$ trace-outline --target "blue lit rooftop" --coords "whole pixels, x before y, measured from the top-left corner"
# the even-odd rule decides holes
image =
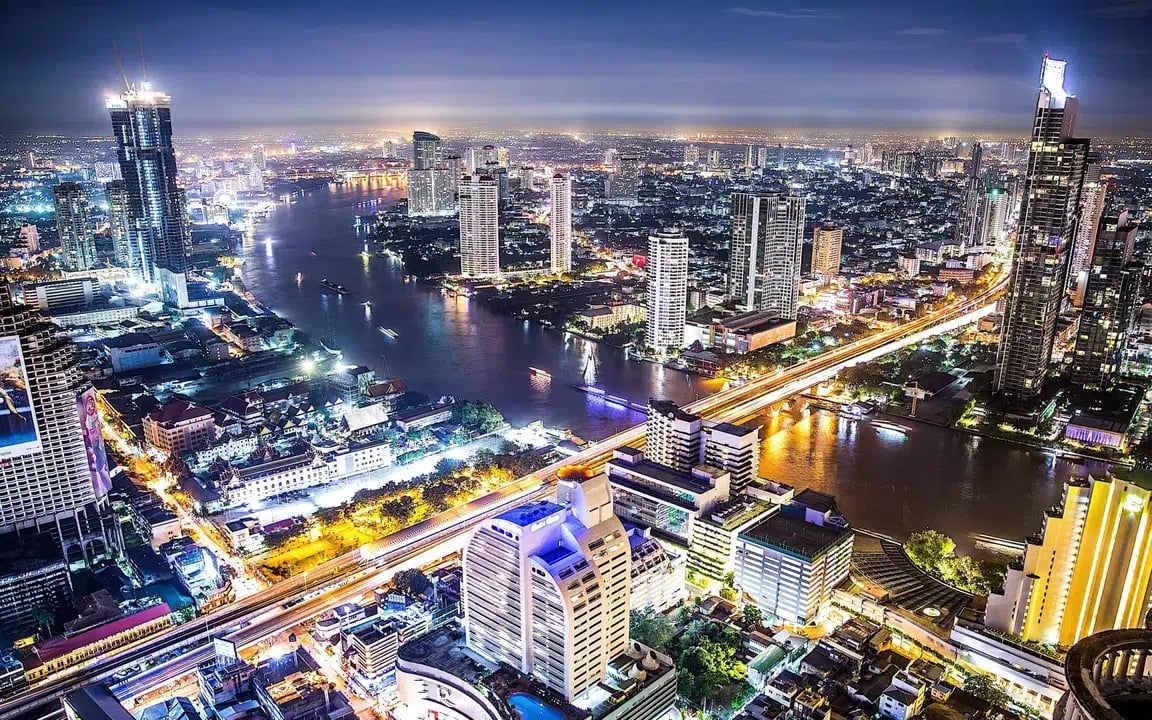
[[[563,509],[563,507],[551,501],[535,501],[514,508],[499,515],[497,519],[515,524],[521,527],[526,527]]]

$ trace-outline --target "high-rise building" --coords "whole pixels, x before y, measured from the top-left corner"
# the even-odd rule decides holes
[[[1100,179],[1101,165],[1099,158],[1093,154],[1089,156],[1082,190],[1079,217],[1074,241],[1070,253],[1069,268],[1067,278],[1067,291],[1072,294],[1074,304],[1078,306],[1082,303],[1084,288],[1093,254],[1093,246],[1104,210],[1106,189],[1106,184]]]
[[[873,143],[867,142],[863,146],[860,157],[860,164],[866,167],[870,167],[875,157],[875,149]]]
[[[784,155],[784,147],[782,144],[778,144],[776,148],[776,170],[782,170],[785,168]]]
[[[86,194],[81,186],[73,182],[65,182],[55,186],[53,192],[56,226],[61,244],[64,265],[70,270],[90,270],[96,263],[95,244]]]
[[[972,149],[971,158],[967,164],[962,195],[958,209],[954,239],[963,252],[977,244],[980,227],[978,206],[983,193],[983,185],[982,166],[983,150],[980,143],[975,143]]]
[[[685,411],[672,401],[651,399],[649,403],[646,424],[645,456],[651,461],[685,473],[704,462],[703,430],[704,424],[700,417]]]
[[[499,211],[498,188],[496,181],[489,175],[473,174],[464,177],[459,188],[460,215],[459,220],[461,275],[474,277],[497,276],[500,271],[499,244]]]
[[[1005,222],[1007,217],[1010,194],[1003,187],[989,187],[982,193],[977,210],[979,231],[975,243],[968,249],[979,248],[984,251],[991,251],[1000,246],[1005,240]]]
[[[617,149],[613,148],[610,148],[605,151],[603,163],[606,166],[614,166],[619,158],[619,153]]]
[[[684,149],[684,165],[696,166],[699,163],[700,157],[700,149],[698,145],[694,144],[687,144]]]
[[[709,168],[714,170],[721,168],[721,152],[717,149],[710,149],[707,153],[707,164]]]
[[[140,89],[131,89],[107,100],[106,106],[110,113],[117,147],[117,155],[128,196],[129,231],[133,239],[132,245],[142,249],[145,254],[139,264],[143,281],[159,286],[164,302],[181,307],[189,305],[187,281],[188,257],[191,239],[183,193],[177,185],[177,164],[172,139],[171,98],[144,83]]]
[[[558,502],[536,501],[517,507],[483,523],[470,538],[463,555],[463,623],[468,647],[489,660],[506,663],[571,701],[604,679],[608,662],[627,649],[630,605],[631,548],[623,525],[614,513],[608,477],[561,476],[558,486]]]
[[[253,163],[259,170],[263,171],[267,169],[267,161],[265,147],[261,144],[255,144],[252,149],[252,155]]]
[[[553,177],[550,185],[551,193],[550,233],[551,239],[551,270],[555,273],[569,272],[572,266],[572,228],[571,205],[571,178],[567,175],[557,172]]]
[[[1142,626],[1148,609],[1150,580],[1152,576],[1152,497],[1144,479],[1128,478],[1117,469],[1116,474],[1072,478],[1065,483],[1062,505],[1045,514],[1043,532],[1028,539],[1023,559],[1008,568],[1003,591],[989,594],[986,615],[986,625],[1026,640],[1052,645],[1070,646],[1088,636],[1101,631]]]
[[[609,175],[606,182],[606,195],[608,199],[626,204],[638,202],[640,167],[640,159],[638,155],[632,154],[622,154],[617,157],[615,172]]]
[[[753,145],[747,145],[744,158],[744,169],[749,170],[753,167],[755,160],[755,151]]]
[[[519,176],[520,189],[526,191],[532,191],[534,188],[534,182],[535,168],[532,166],[521,166]]]
[[[499,147],[496,151],[496,160],[498,165],[503,168],[510,168],[510,150],[506,147]]]
[[[142,275],[141,262],[144,253],[134,243],[140,237],[130,232],[128,211],[129,203],[127,188],[123,180],[115,180],[104,184],[104,192],[108,208],[108,221],[117,263],[138,277]]]
[[[775,312],[785,319],[796,319],[805,213],[805,198],[771,194],[732,193],[732,236],[730,246],[728,289],[729,298],[742,309]]]
[[[768,163],[768,147],[760,147],[757,151],[757,155],[756,166],[760,168],[766,168]]]
[[[0,535],[15,531],[48,532],[54,536],[70,562],[90,560],[105,553],[118,539],[118,534],[103,525],[102,511],[107,508],[108,477],[107,462],[91,468],[90,457],[103,458],[103,446],[97,429],[94,440],[85,430],[81,413],[87,405],[82,401],[90,387],[78,367],[75,346],[30,306],[15,304],[8,285],[0,285],[0,338],[17,337],[23,356],[30,404],[18,407],[23,421],[34,423],[40,449],[6,458],[0,465]]]
[[[413,136],[413,169],[419,170],[434,169],[443,167],[443,151],[441,138],[433,133],[422,131],[414,131]]]
[[[812,261],[811,273],[828,281],[840,273],[843,236],[843,229],[828,219],[813,230]]]
[[[649,250],[647,260],[647,316],[646,345],[662,352],[670,348],[677,349],[683,347],[687,307],[689,245],[687,236],[677,229],[668,229],[649,236]]]
[[[1120,371],[1123,354],[1135,311],[1139,305],[1138,291],[1143,265],[1132,261],[1136,238],[1137,226],[1128,220],[1128,214],[1125,210],[1118,217],[1106,218],[1101,222],[1093,246],[1083,298],[1083,307],[1072,360],[1071,377],[1074,385],[1095,390],[1106,390],[1112,387]]]
[[[1075,234],[1082,186],[1088,158],[1089,140],[1073,138],[1078,100],[1063,88],[1066,62],[1044,57],[1030,152],[1008,292],[1004,303],[1003,328],[998,350],[993,390],[998,396],[1014,405],[1031,406],[1039,399],[1048,373],[1057,322],[1064,295],[1069,250]]]
[[[759,477],[760,435],[759,428],[751,425],[738,425],[730,423],[706,423],[703,436],[704,464],[726,471],[730,474],[730,489],[733,494],[741,493]]]

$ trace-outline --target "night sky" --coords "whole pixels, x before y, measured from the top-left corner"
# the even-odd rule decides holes
[[[330,2],[279,0],[249,3],[159,1],[90,3],[21,0],[6,11],[0,38],[3,131],[109,132],[101,97],[122,84],[111,47],[115,40],[133,77],[139,77],[138,33],[143,35],[150,80],[174,97],[174,119],[179,129],[221,130],[246,127],[445,128],[467,126],[555,129],[646,127],[685,131],[725,127],[1027,132],[1042,52],[1070,60],[1067,87],[1081,98],[1081,134],[1152,133],[1152,0],[1086,2],[835,0],[596,1],[478,2]]]

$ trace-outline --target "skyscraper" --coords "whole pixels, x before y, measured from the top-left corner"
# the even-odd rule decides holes
[[[1074,305],[1081,305],[1086,280],[1093,253],[1093,243],[1096,238],[1105,203],[1106,184],[1100,180],[1101,164],[1099,159],[1094,153],[1089,156],[1082,190],[1080,214],[1073,245],[1070,254],[1070,262],[1067,280],[1067,291],[1072,294]]]
[[[1082,184],[1087,164],[1089,140],[1072,138],[1078,101],[1063,89],[1066,62],[1044,57],[1042,72],[1019,224],[1008,291],[1004,306],[1004,322],[997,358],[993,392],[1014,405],[1032,406],[1040,397],[1048,372],[1057,321],[1064,295],[1069,249],[1076,232]]]
[[[437,135],[423,131],[414,131],[413,136],[413,168],[407,172],[408,198],[408,215],[413,216],[446,216],[456,212],[456,197],[459,180],[459,168],[450,163],[444,155],[441,140]]]
[[[785,319],[796,319],[805,211],[805,198],[791,196],[732,193],[732,221],[728,281],[728,297],[743,309],[775,312]]]
[[[646,342],[648,346],[663,352],[670,348],[677,349],[683,347],[687,305],[689,243],[686,236],[679,229],[668,229],[649,236],[649,250],[647,260],[647,319]]]
[[[753,145],[747,145],[744,158],[744,169],[749,170],[753,167],[755,159],[755,151]]]
[[[962,195],[958,209],[954,238],[963,251],[977,244],[980,227],[979,220],[978,206],[983,193],[982,159],[983,151],[980,143],[974,143],[972,150],[972,155],[967,165]]]
[[[1010,197],[1009,193],[1002,187],[988,187],[982,194],[977,209],[979,230],[977,239],[969,249],[979,248],[985,251],[991,251],[1000,246],[1005,240],[1004,231]]]
[[[707,153],[707,164],[710,169],[719,169],[721,166],[721,152],[717,149],[710,149]]]
[[[702,438],[704,424],[700,417],[685,411],[672,401],[653,399],[649,401],[645,435],[645,455],[649,460],[685,473],[704,462],[704,450]]]
[[[129,199],[127,188],[123,180],[114,180],[104,184],[104,192],[108,208],[108,221],[117,263],[128,270],[132,274],[138,277],[142,275],[141,263],[144,253],[135,243],[141,237],[130,232]]]
[[[812,267],[811,272],[827,282],[840,273],[843,235],[843,229],[829,219],[814,229],[813,234]]]
[[[767,167],[768,161],[768,147],[760,147],[757,151],[757,155],[756,166],[763,169]]]
[[[494,179],[489,175],[473,174],[463,178],[459,188],[460,215],[459,220],[461,273],[465,276],[481,277],[498,275],[500,271],[499,256],[499,213],[498,188]]]
[[[631,550],[624,527],[613,513],[611,490],[606,475],[562,477],[558,483],[558,502],[536,501],[515,508],[483,523],[473,534],[464,551],[462,588],[466,642],[473,651],[495,662],[503,662],[532,677],[570,701],[605,678],[606,664],[627,649],[630,602]]]
[[[40,441],[40,450],[7,458],[0,465],[0,535],[15,531],[45,531],[55,536],[67,559],[73,562],[101,556],[117,539],[114,523],[106,529],[101,521],[108,490],[107,460],[102,466],[90,467],[90,454],[103,456],[103,447],[84,432],[81,414],[83,394],[91,388],[77,367],[76,347],[30,306],[14,304],[9,286],[0,284],[0,338],[16,337],[24,358],[23,368],[28,380],[27,391],[31,401],[28,407],[18,406],[24,423],[33,422]]]
[[[139,263],[142,280],[159,286],[164,301],[182,308],[188,305],[187,271],[190,240],[190,230],[182,194],[177,185],[177,165],[172,141],[171,98],[143,83],[139,89],[134,88],[107,100],[117,147],[117,155],[128,196],[129,233],[133,238],[132,244],[145,252]]]
[[[433,169],[443,167],[443,151],[441,138],[433,133],[422,131],[414,131],[413,136],[413,169],[420,170]]]
[[[1083,299],[1083,307],[1072,360],[1071,377],[1074,384],[1088,389],[1106,390],[1112,387],[1120,370],[1123,353],[1135,310],[1138,305],[1138,291],[1143,265],[1132,262],[1137,226],[1128,220],[1128,214],[1126,210],[1117,217],[1106,218],[1101,222],[1093,246]]]
[[[684,149],[684,165],[696,166],[699,163],[700,157],[700,149],[698,145],[692,144],[687,144]]]
[[[569,176],[561,173],[555,173],[550,184],[551,195],[550,235],[551,239],[551,269],[554,274],[571,271],[572,261],[571,180]]]
[[[55,186],[53,192],[56,225],[62,249],[64,266],[71,270],[90,270],[96,263],[95,245],[90,217],[88,200],[82,187],[75,182],[66,182]]]
[[[1146,483],[1114,474],[1073,478],[1065,483],[1062,505],[1045,514],[1043,532],[1029,539],[1022,561],[1009,567],[1002,592],[993,592],[988,598],[986,622],[989,627],[1043,644],[1069,646],[1088,635],[1105,630],[1143,626],[1146,616],[1152,572],[1152,544],[1148,540],[1152,527],[1152,505]]]
[[[260,170],[263,171],[267,169],[266,151],[265,148],[262,144],[255,144],[252,149],[252,157],[254,166]]]
[[[615,172],[609,175],[606,185],[607,197],[611,200],[626,204],[635,204],[638,200],[640,168],[640,157],[634,154],[621,154],[617,159]]]

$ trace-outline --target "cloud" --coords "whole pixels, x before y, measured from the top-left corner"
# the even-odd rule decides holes
[[[913,27],[899,30],[894,34],[905,36],[938,36],[947,34],[947,30],[935,27]]]
[[[842,15],[828,10],[817,8],[764,9],[751,8],[738,6],[730,8],[727,12],[746,16],[796,20],[827,20],[840,19]]]
[[[1002,33],[998,34],[986,35],[975,38],[972,42],[980,44],[1005,45],[1022,45],[1028,41],[1027,35],[1020,33]]]
[[[1115,19],[1128,19],[1141,18],[1152,15],[1152,0],[1121,0],[1113,4],[1097,8],[1092,12],[1099,16]]]

